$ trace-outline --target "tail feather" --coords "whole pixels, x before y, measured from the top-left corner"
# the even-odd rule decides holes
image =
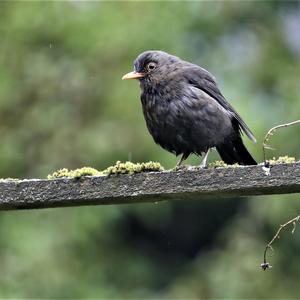
[[[257,165],[257,163],[248,151],[243,143],[243,142],[240,136],[239,136],[234,140],[229,142],[229,143],[218,145],[216,148],[223,161],[228,164],[233,164],[237,163],[241,165]]]

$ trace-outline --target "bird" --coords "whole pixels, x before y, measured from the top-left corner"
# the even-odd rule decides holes
[[[134,70],[124,75],[122,80],[136,79],[140,82],[142,108],[147,127],[155,142],[168,151],[180,157],[177,167],[192,154],[203,156],[201,167],[206,167],[209,150],[215,148],[223,161],[227,164],[256,165],[257,163],[245,146],[242,139],[242,133],[246,134],[249,139],[256,143],[254,135],[240,116],[222,94],[213,75],[204,68],[163,51],[149,50],[138,55],[134,62]]]

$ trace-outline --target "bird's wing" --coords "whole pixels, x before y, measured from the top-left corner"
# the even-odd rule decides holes
[[[187,79],[188,83],[203,91],[209,95],[214,99],[222,106],[235,118],[238,123],[240,127],[253,142],[257,142],[253,134],[249,128],[239,115],[234,109],[227,101],[221,93],[213,76],[209,72],[202,68],[196,65],[192,65],[183,69],[183,76]]]

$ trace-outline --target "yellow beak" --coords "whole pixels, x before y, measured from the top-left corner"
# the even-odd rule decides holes
[[[145,74],[143,73],[139,73],[135,71],[131,71],[133,72],[130,72],[126,74],[122,77],[122,80],[135,79],[141,78],[145,76]]]

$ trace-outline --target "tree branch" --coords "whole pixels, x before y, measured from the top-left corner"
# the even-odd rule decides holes
[[[269,140],[271,136],[275,133],[277,129],[282,128],[288,127],[293,125],[298,124],[300,123],[300,120],[297,120],[292,122],[278,125],[271,128],[267,133],[264,138],[263,143],[263,156],[264,162],[266,167],[268,167],[268,163],[266,159],[266,149],[270,149],[273,150],[273,148],[266,144]]]
[[[288,226],[288,225],[293,224],[292,235],[294,232],[296,227],[296,223],[300,220],[300,215],[298,215],[298,216],[286,222],[285,224],[281,225],[280,226],[276,233],[271,240],[267,245],[264,252],[264,259],[262,265],[261,263],[261,267],[264,271],[265,270],[272,267],[267,260],[267,253],[269,249],[272,250],[273,250],[272,245],[273,244],[275,240],[280,238],[280,234],[282,230]]]

